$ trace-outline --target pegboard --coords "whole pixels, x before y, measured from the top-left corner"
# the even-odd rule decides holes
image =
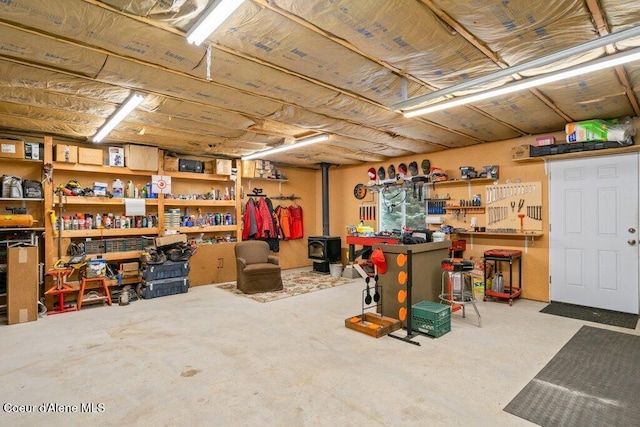
[[[524,183],[510,183],[498,185],[486,185],[486,230],[517,232],[522,231],[541,231],[543,214],[541,182],[528,182]]]

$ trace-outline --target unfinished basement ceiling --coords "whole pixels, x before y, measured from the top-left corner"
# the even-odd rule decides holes
[[[392,157],[418,154],[562,130],[569,121],[639,115],[640,65],[635,63],[532,89],[409,119],[393,109],[394,104],[416,97],[538,58],[640,24],[640,9],[636,0],[469,0],[463,3],[450,0],[247,0],[200,46],[187,44],[185,34],[213,0],[12,0],[0,2],[0,131],[4,134],[49,135],[86,142],[133,90],[148,94],[144,102],[101,143],[140,143],[190,155],[235,158],[319,133],[331,133],[328,141],[268,157],[275,162],[311,167],[323,162],[344,165],[383,161]],[[497,86],[640,46],[640,37],[623,41],[492,83]],[[487,86],[470,88],[457,96],[482,90]]]

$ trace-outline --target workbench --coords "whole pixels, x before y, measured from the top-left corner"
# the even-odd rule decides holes
[[[362,257],[363,260],[369,260],[372,250],[372,246],[378,244],[386,244],[397,245],[401,239],[396,237],[374,236],[346,236],[346,240],[349,250],[349,262],[355,262],[357,258]],[[362,246],[362,249],[356,249],[356,246]]]
[[[405,316],[410,305],[423,301],[440,302],[439,294],[441,293],[441,261],[449,256],[450,241],[405,245],[375,245],[375,248],[381,247],[387,264],[387,272],[380,275],[378,283],[382,286],[381,299],[382,305],[378,312],[384,316],[401,320],[404,328],[407,324]],[[409,264],[406,260],[410,250],[411,254],[411,269],[407,270]],[[409,286],[411,286],[411,297],[409,298]]]

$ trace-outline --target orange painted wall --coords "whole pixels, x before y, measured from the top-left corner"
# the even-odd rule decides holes
[[[477,170],[482,171],[482,165],[499,165],[499,184],[504,184],[507,179],[513,181],[518,178],[523,182],[540,182],[542,186],[543,217],[542,226],[544,236],[528,241],[526,249],[524,238],[487,237],[481,238],[474,236],[473,243],[466,236],[467,248],[464,254],[464,258],[481,257],[485,250],[495,248],[523,249],[523,276],[522,281],[524,298],[545,301],[549,301],[548,219],[546,214],[548,210],[547,179],[543,162],[527,163],[512,162],[511,148],[525,144],[535,145],[535,135],[521,138],[494,143],[441,151],[435,153],[406,156],[385,162],[349,167],[334,167],[330,169],[331,220],[330,225],[331,234],[341,236],[342,246],[346,248],[346,226],[358,224],[360,201],[353,196],[353,190],[356,184],[368,182],[367,171],[369,167],[387,167],[392,163],[396,168],[401,161],[407,164],[414,160],[420,165],[423,159],[429,159],[432,165],[446,170],[450,178],[460,179],[459,166],[472,166]],[[469,198],[467,185],[439,191],[449,192],[453,200]],[[480,193],[485,204],[485,182],[474,189],[474,193]],[[469,225],[449,219],[448,215],[446,224],[456,227],[464,227]],[[486,214],[474,214],[478,219],[478,226],[486,225]],[[362,202],[377,203],[377,195],[369,194]],[[554,134],[556,141],[564,141],[564,132]],[[371,220],[365,224],[370,225],[377,231],[377,225]],[[508,270],[508,264],[503,268]]]
[[[294,201],[303,209],[304,233],[304,238],[284,241],[280,241],[280,250],[279,254],[281,268],[288,269],[313,265],[311,261],[307,259],[307,237],[315,234],[318,227],[316,209],[319,203],[321,187],[316,185],[316,176],[319,176],[319,172],[315,170],[299,168],[289,168],[277,167],[288,177],[286,182],[273,181],[254,178],[242,178],[242,185],[244,189],[245,196],[242,200],[244,205],[254,188],[261,188],[264,194],[268,195],[272,200],[275,209],[278,205],[289,206],[295,202],[287,200],[277,200],[272,198],[280,195],[287,196],[295,195],[302,198]]]

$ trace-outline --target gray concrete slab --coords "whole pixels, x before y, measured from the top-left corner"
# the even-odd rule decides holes
[[[358,278],[351,284],[262,304],[209,285],[192,288],[185,294],[133,302],[126,306],[85,307],[82,311],[43,317],[36,322],[0,327],[0,404],[0,424],[15,426],[52,425],[210,425],[337,426],[486,425],[499,426],[532,425],[502,410],[505,406],[586,322],[539,313],[545,303],[517,299],[511,308],[506,303],[478,301],[483,327],[479,329],[472,309],[467,311],[468,319],[462,319],[459,312],[453,314],[451,332],[438,339],[417,336],[420,347],[387,337],[373,338],[344,327],[344,319],[360,313],[364,280]],[[608,328],[638,334],[638,330]],[[21,405],[31,412],[18,412]]]

